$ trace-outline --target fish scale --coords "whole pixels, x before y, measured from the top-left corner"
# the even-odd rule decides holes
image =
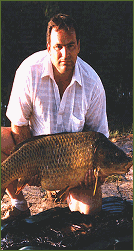
[[[1,167],[1,186],[2,192],[10,183],[16,179],[21,178],[21,183],[25,185],[30,179],[33,175],[38,174],[41,184],[42,188],[52,191],[55,190],[61,190],[68,186],[71,187],[77,186],[80,182],[84,180],[86,172],[91,169],[97,169],[107,176],[114,174],[119,174],[126,173],[129,169],[132,164],[132,160],[120,149],[110,141],[102,134],[98,132],[91,131],[89,132],[63,133],[45,136],[40,136],[34,137],[23,142],[18,145],[13,149],[12,153],[6,160],[2,162]],[[99,176],[99,173],[96,175]]]

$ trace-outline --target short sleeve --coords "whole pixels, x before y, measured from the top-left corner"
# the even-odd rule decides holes
[[[26,126],[29,124],[29,120],[32,112],[32,93],[31,86],[32,78],[30,68],[27,70],[26,66],[21,65],[16,72],[15,76],[11,93],[7,109],[6,114],[6,115],[11,122],[18,126]]]
[[[106,110],[106,97],[104,88],[96,86],[92,92],[92,95],[91,100],[89,104],[89,107],[87,111],[86,116],[85,125],[88,129],[103,133],[106,137],[109,137],[108,124]]]

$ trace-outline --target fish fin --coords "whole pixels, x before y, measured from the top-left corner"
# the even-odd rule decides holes
[[[58,192],[56,196],[55,202],[62,201],[60,202],[64,202],[66,199],[68,194],[69,186],[66,187]]]
[[[26,184],[20,187],[17,187],[17,189],[15,193],[15,195],[18,195],[22,190],[25,186]]]
[[[95,169],[94,169],[95,183],[93,194],[94,197],[97,189],[98,179],[98,175],[100,168],[98,167]]]
[[[26,185],[27,184],[27,180],[18,179],[17,189],[15,193],[15,195],[18,195]]]

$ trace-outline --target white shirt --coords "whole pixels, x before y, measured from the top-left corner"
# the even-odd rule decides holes
[[[12,123],[18,126],[30,125],[31,130],[33,135],[52,134],[62,132],[77,132],[83,130],[84,125],[88,127],[88,130],[92,130],[100,132],[109,137],[106,109],[106,100],[104,88],[99,77],[92,67],[78,57],[77,58],[73,75],[70,85],[66,89],[61,100],[58,87],[54,79],[52,65],[48,52],[46,50],[35,53],[24,60],[16,72],[12,90],[7,110],[6,115]]]

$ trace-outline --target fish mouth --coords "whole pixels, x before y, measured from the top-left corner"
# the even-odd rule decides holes
[[[130,169],[133,164],[132,160],[130,163],[125,166],[126,172],[127,173],[128,173]]]
[[[133,162],[131,158],[130,160],[132,161],[130,161],[125,165],[123,170],[118,173],[119,174],[121,174],[128,173],[133,164]],[[124,173],[123,171],[124,169]]]
[[[107,168],[106,170],[102,168],[100,169],[103,174],[107,176],[115,175],[119,174],[117,175],[120,175],[128,173],[133,164],[133,162],[131,158],[130,160],[132,161],[130,161],[119,170],[117,166],[117,168],[113,170],[111,168],[110,172]]]

